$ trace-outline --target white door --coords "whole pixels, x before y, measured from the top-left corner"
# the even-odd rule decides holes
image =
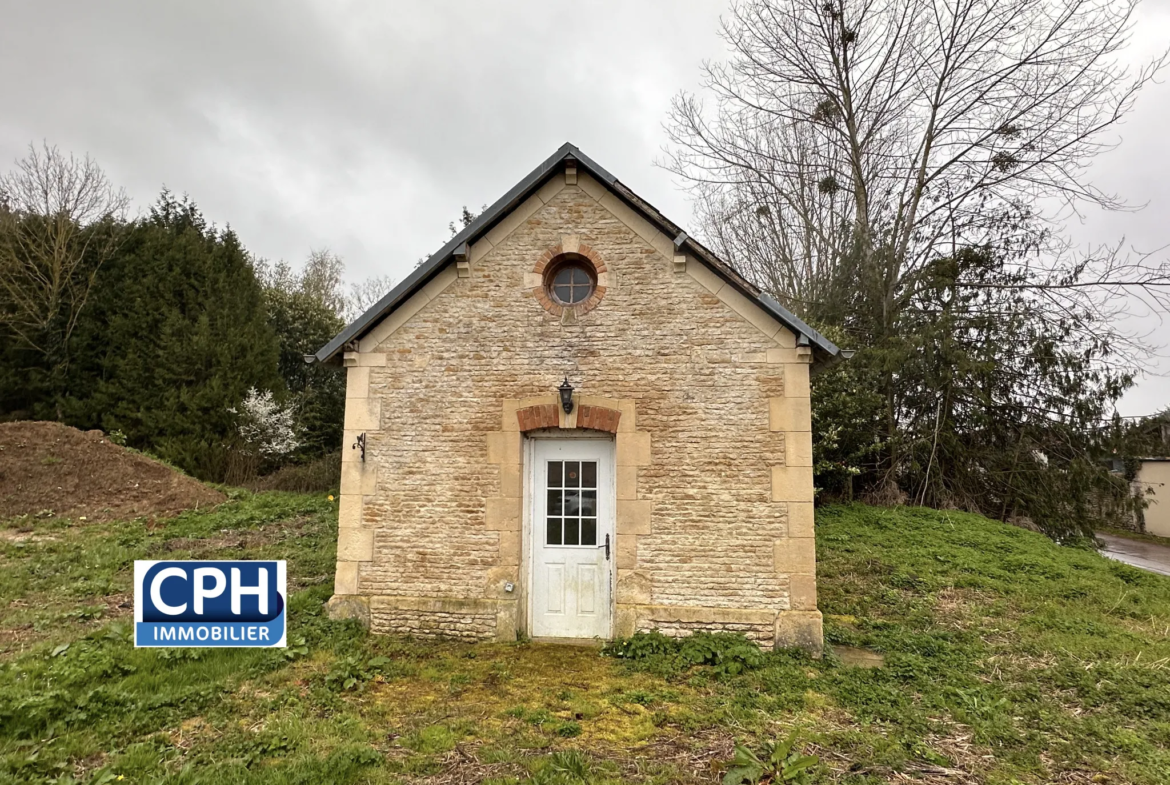
[[[613,445],[612,440],[580,439],[536,439],[532,450],[530,536],[532,547],[531,635],[535,637],[588,638],[610,638],[611,630],[615,503]]]

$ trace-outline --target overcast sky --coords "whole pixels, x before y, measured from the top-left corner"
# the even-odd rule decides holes
[[[447,225],[465,203],[474,209],[493,201],[565,141],[573,142],[674,220],[686,226],[691,209],[669,174],[652,166],[665,140],[661,125],[672,95],[697,88],[701,62],[725,56],[716,28],[727,3],[716,0],[632,0],[445,2],[228,2],[69,2],[0,0],[0,97],[0,167],[22,156],[29,141],[44,139],[70,152],[91,154],[143,211],[163,187],[192,196],[210,221],[232,226],[256,256],[300,262],[312,248],[329,248],[344,256],[351,280],[387,273],[398,280],[447,239]],[[1170,245],[1170,161],[1165,140],[1170,119],[1170,84],[1150,87],[1118,134],[1122,144],[1097,164],[1096,182],[1147,208],[1135,214],[1093,215],[1071,229],[1079,240],[1105,242],[1125,236],[1141,251]],[[1170,0],[1146,0],[1132,52],[1138,58],[1170,40]],[[1150,376],[1122,402],[1122,415],[1144,414],[1170,405],[1167,376]],[[1170,326],[1148,318],[1134,325],[1170,346]]]

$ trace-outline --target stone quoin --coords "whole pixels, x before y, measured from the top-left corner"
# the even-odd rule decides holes
[[[519,633],[539,638],[611,638],[653,628],[674,636],[710,629],[741,632],[764,647],[795,646],[821,653],[821,615],[817,609],[809,377],[840,359],[838,348],[758,289],[572,145],[565,145],[319,352],[314,360],[344,366],[347,386],[337,569],[331,614],[359,618],[376,632],[480,640],[514,640]],[[352,447],[364,435],[365,452]]]

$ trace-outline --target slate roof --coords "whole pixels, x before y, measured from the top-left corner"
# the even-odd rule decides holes
[[[842,354],[836,346],[769,295],[762,292],[709,250],[701,245],[572,144],[566,143],[424,262],[380,300],[344,329],[312,357],[318,362],[336,362],[347,344],[362,337],[378,323],[411,297],[452,261],[457,251],[473,244],[550,179],[562,172],[565,160],[575,160],[579,171],[584,171],[604,185],[668,237],[674,237],[676,248],[703,262],[714,272],[796,334],[798,345],[812,346],[815,366],[826,366],[840,359]]]

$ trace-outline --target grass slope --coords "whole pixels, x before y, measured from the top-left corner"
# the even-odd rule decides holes
[[[804,750],[820,757],[817,782],[1165,783],[1170,768],[1170,581],[981,517],[917,509],[829,508],[818,512],[821,602],[830,642],[881,651],[886,663],[879,670],[848,667],[833,655],[816,662],[791,651],[769,654],[748,671],[683,664],[666,650],[628,661],[599,657],[596,650],[526,644],[480,645],[400,640],[368,635],[352,623],[331,622],[320,610],[331,586],[336,509],[319,496],[241,493],[217,510],[185,515],[156,527],[141,521],[87,525],[61,520],[19,519],[0,526],[0,783],[416,783],[714,782],[736,739],[758,742],[799,727]],[[134,650],[129,625],[132,561],[137,558],[288,558],[292,646],[287,650]]]

